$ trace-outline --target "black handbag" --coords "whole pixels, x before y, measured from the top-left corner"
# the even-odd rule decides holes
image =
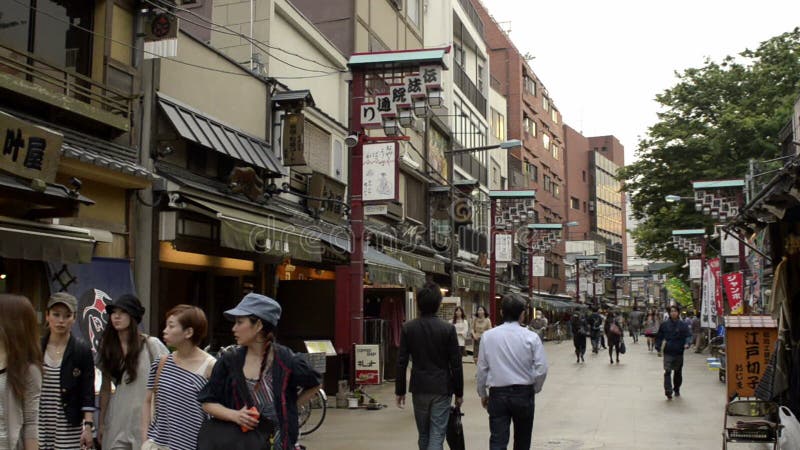
[[[626,348],[625,343],[624,341],[620,341],[618,348],[620,354],[625,354],[626,352]]]
[[[271,450],[270,438],[273,430],[273,424],[267,419],[262,417],[257,428],[246,432],[242,431],[241,427],[235,423],[212,418],[205,420],[201,426],[198,436],[197,450]]]
[[[462,421],[463,414],[460,409],[460,407],[451,407],[450,415],[447,426],[446,440],[448,445],[451,450],[465,450],[465,442]]]

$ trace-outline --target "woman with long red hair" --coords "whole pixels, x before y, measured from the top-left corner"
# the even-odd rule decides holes
[[[0,448],[31,450],[38,450],[38,432],[39,402],[42,382],[41,367],[42,356],[39,339],[39,327],[33,306],[27,298],[17,295],[0,294]]]

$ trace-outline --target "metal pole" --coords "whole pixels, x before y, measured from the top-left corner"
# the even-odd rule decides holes
[[[580,260],[576,258],[575,263],[576,261],[576,303],[580,303]]]
[[[455,296],[456,289],[457,285],[455,277],[455,262],[457,255],[459,245],[457,232],[455,226],[455,201],[453,155],[453,151],[446,153],[447,161],[447,181],[449,184],[449,196],[450,210],[449,214],[450,236],[449,254],[450,262],[450,296]]]
[[[489,251],[490,269],[489,294],[489,316],[493,324],[496,324],[495,318],[496,312],[496,260],[495,237],[496,231],[495,226],[496,204],[494,199],[490,198],[490,217],[491,215]]]
[[[528,272],[529,280],[528,278],[529,295],[531,303],[533,302],[534,277],[533,276],[533,239],[534,230],[529,230],[528,239],[528,262],[529,260]]]
[[[359,135],[359,140],[356,146],[351,149],[350,188],[351,207],[350,214],[350,221],[352,233],[352,240],[350,260],[350,284],[349,301],[342,302],[349,312],[350,341],[355,344],[363,344],[363,293],[364,265],[364,213],[362,196],[363,192],[363,151],[362,128],[360,120],[360,111],[365,92],[365,75],[363,71],[353,71],[352,87],[351,122],[351,132]],[[355,354],[351,354],[351,367],[353,363]]]

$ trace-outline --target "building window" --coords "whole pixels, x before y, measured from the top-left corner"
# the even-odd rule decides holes
[[[405,200],[404,204],[405,208],[406,216],[411,219],[424,223],[426,202],[425,201],[425,190],[422,182],[410,176],[406,176],[405,179]]]
[[[498,140],[503,141],[506,139],[506,128],[505,117],[499,112],[493,108],[491,110],[491,122],[492,130],[493,134]]]
[[[586,170],[582,171],[582,181],[585,182],[586,182],[586,171],[584,171]]]
[[[420,24],[420,6],[419,4],[420,0],[407,0],[407,10],[406,8],[408,18],[415,26],[419,28]]]
[[[545,112],[548,112],[550,108],[550,103],[548,98],[547,97],[543,97],[542,100],[542,105]]]
[[[557,184],[553,183],[552,186],[552,193],[555,198],[560,198],[560,186]]]
[[[546,151],[550,151],[550,146],[551,142],[550,137],[547,133],[543,133],[543,144]]]
[[[543,187],[544,191],[549,192],[551,192],[551,180],[550,176],[544,174],[543,179]]]
[[[554,143],[551,148],[551,152],[554,159],[558,160],[559,158],[559,148]]]
[[[535,137],[536,135],[536,125],[535,121],[526,115],[524,118],[524,128],[526,133],[531,136]]]
[[[551,118],[554,123],[557,124],[559,123],[557,110],[553,109],[551,111]]]
[[[483,92],[484,90],[485,78],[485,70],[483,65],[478,63],[477,68],[477,87],[479,92]]]
[[[525,164],[525,169],[530,181],[534,182],[538,182],[538,168],[537,166],[526,161]]]
[[[571,207],[572,209],[579,210],[580,208],[580,203],[579,199],[575,198],[576,197],[571,197]]]
[[[535,82],[531,78],[526,75],[524,75],[523,79],[525,92],[533,96],[537,95],[536,94],[536,86]]]
[[[464,66],[465,57],[465,53],[462,46],[458,44],[453,44],[453,53],[454,63],[459,65],[460,67]]]

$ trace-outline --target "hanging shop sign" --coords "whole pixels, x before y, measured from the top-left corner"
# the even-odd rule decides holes
[[[545,276],[545,256],[532,256],[532,266],[533,276],[537,277],[541,277]]]
[[[372,103],[366,104],[366,103],[361,105],[361,117],[360,119],[362,127],[367,128],[382,128],[382,121],[380,113],[379,115],[378,107],[376,103]]]
[[[355,345],[355,380],[356,384],[365,385],[378,385],[381,381],[379,345]]]
[[[730,273],[728,273],[723,276],[724,284],[732,316],[733,315],[740,315],[744,313],[743,277],[741,271]]]
[[[707,265],[703,276],[701,304],[701,327],[715,329],[717,326],[717,318],[716,309],[714,305],[717,287],[716,279],[708,264]]]
[[[720,264],[720,258],[715,258],[710,260],[709,261],[709,268],[714,278],[714,282],[719,286],[720,275],[721,277]],[[722,316],[724,312],[722,293],[721,289],[715,289],[714,301],[716,310],[717,316]]]
[[[304,117],[302,113],[288,113],[284,115],[282,146],[285,166],[299,166],[307,164],[304,149]]]
[[[398,149],[396,142],[379,142],[381,143],[364,144],[363,149],[363,159],[362,163],[363,173],[363,202],[377,202],[397,200],[399,196]]]
[[[316,172],[312,173],[309,190],[309,195],[315,199],[308,199],[308,207],[319,212],[320,217],[332,222],[339,222],[343,220],[346,208],[345,197],[346,185],[337,180],[322,173]]]
[[[741,397],[753,397],[758,386],[769,365],[770,358],[775,348],[775,343],[778,337],[777,324],[771,316],[725,316],[726,332],[726,377],[728,398]]]
[[[10,173],[19,177],[31,180],[36,179],[50,183],[54,182],[58,168],[60,157],[60,151],[63,141],[62,135],[47,128],[35,125],[0,111],[0,142],[2,146],[0,153],[0,170]]]
[[[495,262],[511,262],[513,259],[513,235],[509,234],[495,234]]]
[[[702,270],[701,269],[701,259],[689,259],[689,279],[700,279]]]
[[[739,256],[739,251],[740,243],[732,234],[724,230],[721,230],[722,237],[721,254],[726,257],[731,256]]]

